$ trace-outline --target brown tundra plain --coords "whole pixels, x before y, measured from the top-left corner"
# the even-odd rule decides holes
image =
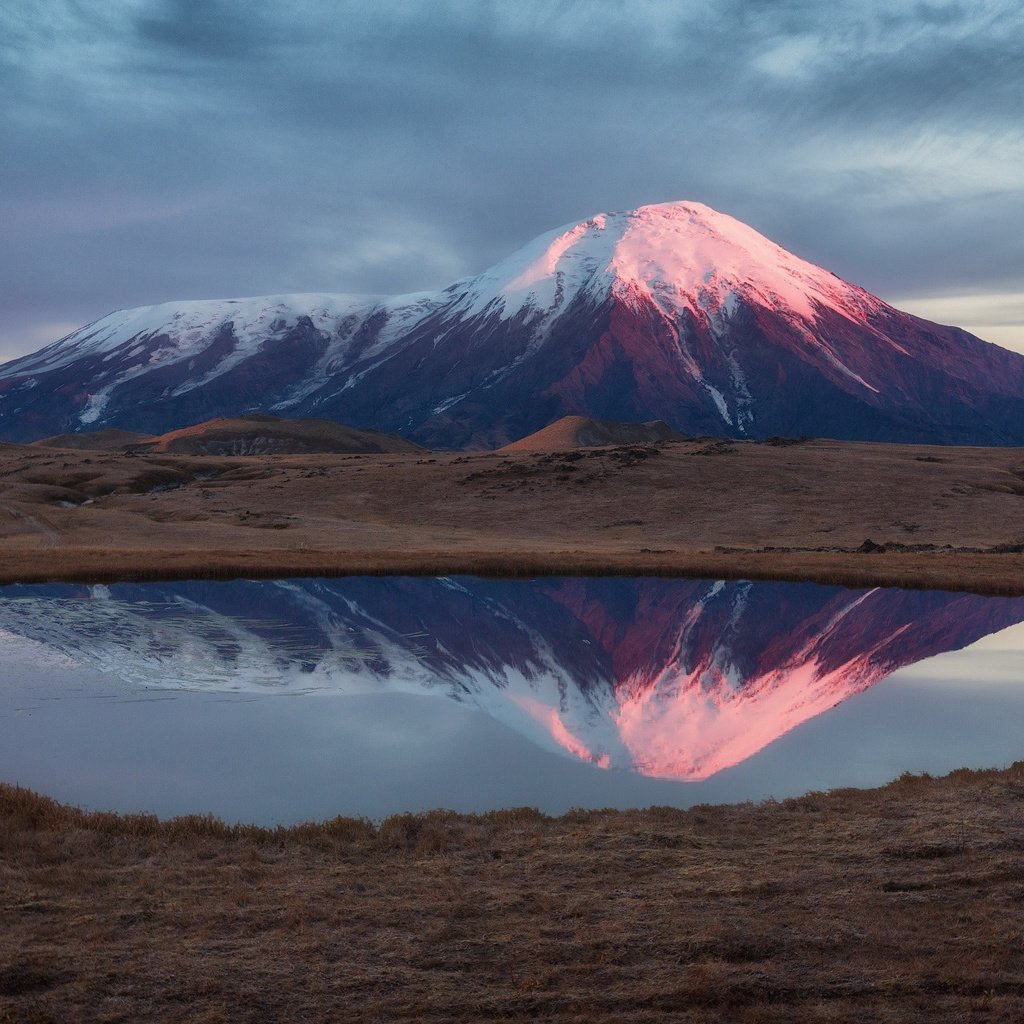
[[[920,586],[1008,594],[1024,594],[1024,449],[942,448],[810,440],[755,443],[705,440],[540,451],[221,457],[194,455],[141,455],[0,444],[0,580],[7,582],[380,573],[429,574],[657,574],[754,579],[804,579],[853,585]]]
[[[1024,1020],[1024,765],[1001,770],[956,772],[944,779],[907,776],[879,790],[818,793],[780,803],[574,812],[553,820],[527,808],[468,817],[442,811],[371,821],[345,819],[275,830],[226,825],[203,816],[172,820],[85,812],[0,784],[0,1024],[161,1021],[446,1021],[943,1022]],[[1024,452],[1018,449],[935,448],[821,441],[745,443],[705,439],[543,451],[231,457],[103,452],[0,445],[2,581],[99,580],[363,573],[685,574],[1024,593]]]

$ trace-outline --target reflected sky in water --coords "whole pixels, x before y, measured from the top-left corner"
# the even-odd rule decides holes
[[[651,579],[543,579],[530,581],[351,578],[324,580],[0,588],[0,777],[91,807],[152,810],[165,814],[211,811],[230,820],[293,821],[342,813],[374,816],[440,806],[469,810],[528,804],[555,813],[573,806],[629,806],[779,797],[837,785],[875,785],[903,772],[1005,764],[1024,755],[1024,600],[897,590],[854,591],[815,585]]]

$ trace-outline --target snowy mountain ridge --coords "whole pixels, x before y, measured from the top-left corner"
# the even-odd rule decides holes
[[[626,421],[663,420],[680,433],[751,437],[810,434],[856,439],[965,443],[1024,444],[1024,358],[957,330],[923,322],[781,248],[750,227],[698,203],[678,202],[604,214],[543,234],[489,269],[440,290],[386,298],[315,294],[167,303],[112,313],[41,350],[0,367],[0,439],[25,440],[66,432],[118,427],[158,434],[203,419],[257,411],[332,418],[356,427],[403,433],[417,442],[436,447],[494,447],[539,429],[565,414]]]

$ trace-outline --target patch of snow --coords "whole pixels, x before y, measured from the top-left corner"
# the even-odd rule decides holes
[[[8,372],[46,372],[61,368],[86,356],[109,356],[130,342],[135,342],[124,354],[132,359],[151,351],[150,366],[176,362],[198,355],[207,347],[224,324],[231,323],[241,351],[246,354],[257,350],[274,318],[280,317],[293,322],[301,315],[310,316],[314,324],[331,325],[354,307],[366,306],[366,298],[343,295],[323,295],[314,293],[257,297],[238,299],[171,302],[115,312],[76,331],[50,346],[9,364]],[[146,342],[164,336],[167,340],[153,349]]]
[[[702,378],[697,381],[703,389],[704,388],[713,400],[721,416],[728,424],[733,425],[733,420],[729,412],[725,398],[719,390]]]
[[[446,399],[432,409],[432,413],[435,415],[439,414],[460,401],[469,393],[467,392],[462,393],[462,394]]]
[[[79,421],[82,425],[86,425],[94,423],[99,419],[110,398],[110,390],[106,389],[90,395],[85,406],[79,415]]]
[[[746,428],[753,424],[754,418],[753,408],[754,400],[749,388],[745,375],[738,361],[734,349],[724,353],[729,369],[736,409],[736,427],[742,433],[746,433]]]

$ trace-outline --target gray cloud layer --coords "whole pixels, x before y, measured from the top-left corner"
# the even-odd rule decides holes
[[[540,232],[596,212],[679,198],[699,199],[745,220],[787,247],[885,296],[964,290],[1024,292],[1024,124],[1024,41],[1016,0],[895,5],[872,0],[829,6],[813,0],[728,0],[724,2],[407,0],[278,3],[231,0],[114,0],[99,6],[75,0],[7,0],[0,12],[0,215],[5,241],[0,259],[0,349],[11,353],[39,346],[62,324],[75,325],[114,308],[172,299],[298,290],[395,292],[435,286],[488,265]]]

